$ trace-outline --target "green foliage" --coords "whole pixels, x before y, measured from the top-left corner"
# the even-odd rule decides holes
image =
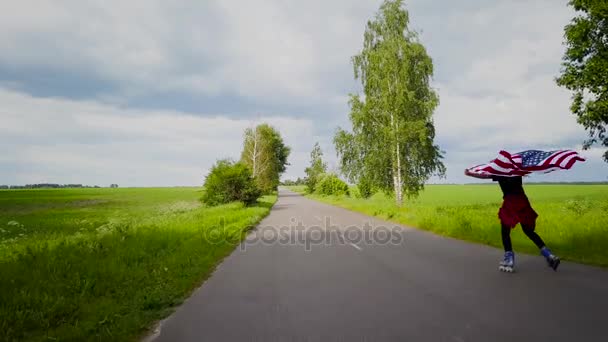
[[[500,222],[497,213],[502,201],[502,193],[498,185],[427,185],[419,197],[400,207],[395,204],[393,199],[380,192],[367,199],[351,197],[307,195],[315,199],[402,224],[416,227],[444,235],[501,247]],[[536,229],[548,245],[559,255],[569,260],[599,265],[608,266],[608,185],[526,185],[525,189],[534,209],[539,213]],[[528,252],[538,256],[538,249],[521,231],[519,227],[512,234],[515,251]]]
[[[334,138],[334,142],[342,171],[351,182],[368,182],[373,188],[396,194],[396,201],[400,205],[403,195],[413,197],[423,189],[424,183],[432,174],[443,175],[445,171],[440,150],[434,143],[435,132],[432,115],[438,103],[438,96],[429,84],[433,73],[433,64],[424,47],[419,41],[416,33],[408,28],[409,20],[408,12],[402,8],[402,0],[384,1],[374,21],[368,22],[364,37],[364,45],[361,53],[353,57],[355,77],[361,80],[365,96],[364,100],[358,95],[350,95],[352,133],[339,128]]]
[[[357,186],[360,197],[365,199],[370,197],[373,193],[372,185],[366,177],[362,177],[357,184]]]
[[[255,203],[262,193],[258,188],[248,167],[241,163],[237,163],[227,160],[219,160],[212,168],[204,183],[204,191],[202,199],[205,203],[212,206],[229,203],[236,201],[240,201],[248,205]]]
[[[324,174],[327,170],[327,165],[323,162],[322,158],[323,154],[318,142],[316,142],[314,147],[311,153],[311,157],[310,166],[305,169],[306,176],[306,182],[307,188],[309,193],[313,193],[317,184],[320,179],[320,176]]]
[[[284,144],[283,140],[280,134],[276,129],[269,125],[264,123],[259,125],[252,129],[246,129],[244,135],[244,147],[241,156],[241,162],[248,166],[252,170],[253,176],[258,186],[264,194],[269,194],[276,190],[280,182],[280,177],[285,171],[288,164],[287,160],[290,153],[290,148]]]
[[[250,227],[267,215],[276,197],[262,197],[258,205],[246,207],[239,203],[207,208],[200,203],[201,188],[120,188],[116,189],[64,189],[0,191],[0,341],[137,341],[156,322],[166,317],[192,293],[211,273],[220,260],[231,253]]]
[[[608,147],[608,136],[607,132],[608,120],[608,1],[580,0],[572,0],[568,3],[579,13],[565,28],[565,37],[567,49],[563,58],[563,68],[560,75],[557,79],[557,84],[566,88],[573,92],[573,98],[571,109],[579,124],[583,125],[588,132],[589,138],[584,144],[584,148],[587,149],[597,142],[604,146]],[[608,163],[608,149],[603,156],[604,160]]]
[[[319,180],[315,188],[315,193],[319,195],[330,196],[328,195],[338,196],[345,195],[349,195],[349,188],[347,184],[343,181],[335,174],[325,174],[320,176]]]

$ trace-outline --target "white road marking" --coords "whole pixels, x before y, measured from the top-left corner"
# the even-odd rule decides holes
[[[350,245],[360,251],[363,249],[358,246],[352,243],[350,243]]]

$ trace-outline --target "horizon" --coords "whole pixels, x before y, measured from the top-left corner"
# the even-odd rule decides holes
[[[47,187],[43,186],[32,188],[27,188],[28,186],[51,185],[58,185],[65,189],[72,189],[81,188],[85,189],[102,188],[112,188],[112,185],[84,184],[68,184],[46,183],[42,183],[40,184],[21,184],[23,185],[0,184],[0,190],[28,190],[53,189],[53,187]],[[523,184],[538,185],[608,185],[608,180],[604,181],[568,181],[560,182],[548,181],[526,182]],[[121,189],[134,189],[157,188],[203,188],[203,185],[190,185],[146,186],[120,186],[120,184],[115,184]],[[492,181],[482,182],[476,181],[478,182],[456,183],[425,183],[424,186],[461,185],[498,185]],[[282,183],[291,180],[285,180],[278,186],[281,187],[289,186]],[[68,185],[76,185],[78,186],[71,187]],[[349,184],[349,186],[354,186],[353,184]],[[10,188],[5,188],[7,186]]]

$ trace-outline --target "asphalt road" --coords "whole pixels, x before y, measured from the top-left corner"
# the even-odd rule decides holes
[[[516,254],[516,273],[508,274],[497,271],[502,250],[441,237],[422,231],[401,227],[360,214],[309,200],[299,195],[282,190],[278,201],[271,213],[239,248],[221,264],[210,279],[199,289],[171,316],[160,324],[149,340],[157,342],[202,341],[532,341],[608,341],[608,270],[563,262],[557,273],[547,267],[542,257]],[[366,223],[375,228],[375,241],[365,241]]]

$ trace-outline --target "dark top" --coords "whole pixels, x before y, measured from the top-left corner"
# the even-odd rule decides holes
[[[492,181],[498,181],[504,196],[509,195],[520,194],[524,194],[522,182],[522,177],[512,177],[492,176]]]

